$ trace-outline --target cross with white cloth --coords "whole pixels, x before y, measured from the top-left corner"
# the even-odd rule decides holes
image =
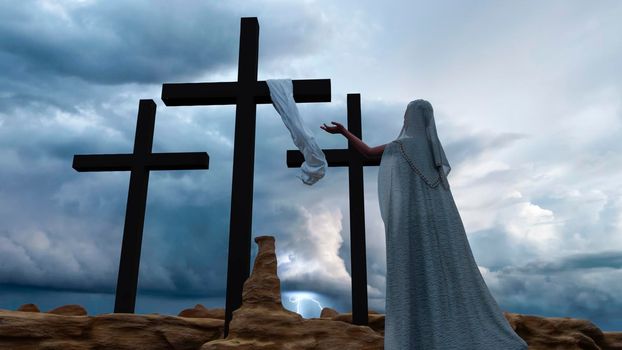
[[[232,191],[229,234],[228,261],[224,337],[228,336],[228,330],[233,311],[241,307],[243,286],[250,273],[252,213],[256,118],[256,105],[272,103],[267,82],[257,80],[259,43],[259,25],[256,17],[241,18],[240,40],[238,66],[238,80],[230,82],[188,83],[168,83],[162,85],[162,100],[168,106],[223,105],[236,104]],[[330,79],[317,79],[315,80],[292,80],[293,97],[297,103],[310,102],[330,102]]]

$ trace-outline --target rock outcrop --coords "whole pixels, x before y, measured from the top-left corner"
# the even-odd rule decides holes
[[[531,315],[524,315],[512,313],[504,313],[510,324],[517,334],[523,338],[529,345],[529,349],[554,349],[575,350],[584,349],[605,350],[622,349],[622,332],[603,332],[595,325],[591,322],[587,320],[564,317],[542,317]]]
[[[380,314],[370,311],[368,314],[368,326],[376,332],[380,334],[384,337],[385,314]],[[335,321],[339,321],[343,322],[352,323],[352,312],[346,312],[348,313],[338,314],[330,318],[331,320]]]
[[[70,316],[86,316],[87,312],[85,308],[79,305],[73,304],[69,305],[66,305],[58,307],[52,310],[48,311],[48,313],[52,314]]]
[[[331,318],[339,314],[337,311],[331,308],[326,307],[321,310],[320,318]]]
[[[48,350],[80,350],[103,349],[133,350],[138,349],[198,349],[209,340],[222,338],[224,334],[224,320],[187,318],[159,315],[107,314],[92,316],[69,316],[41,313],[0,310],[0,349],[23,350],[43,349]]]
[[[17,311],[30,312],[40,312],[40,310],[35,304],[31,304],[24,304],[20,306],[17,310]]]
[[[207,308],[200,304],[196,304],[194,308],[185,309],[177,315],[181,317],[200,318],[209,318],[225,320],[225,310],[222,308],[215,308],[211,309]]]
[[[247,349],[319,349],[362,350],[383,349],[384,338],[370,327],[354,325],[347,322],[321,318],[305,319],[300,315],[284,308],[281,302],[280,281],[277,275],[277,263],[275,251],[275,241],[273,236],[255,237],[255,242],[260,246],[251,275],[244,284],[243,291],[243,302],[241,307],[233,312],[227,338],[208,342],[202,346],[200,350]]]

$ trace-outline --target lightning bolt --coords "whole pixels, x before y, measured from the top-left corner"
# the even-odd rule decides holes
[[[320,302],[316,300],[313,298],[305,296],[295,296],[293,297],[289,297],[289,301],[295,304],[297,308],[296,312],[300,314],[300,303],[305,300],[310,300],[316,303],[321,311],[323,308]]]

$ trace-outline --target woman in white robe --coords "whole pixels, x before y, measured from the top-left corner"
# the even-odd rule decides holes
[[[528,348],[526,342],[515,333],[488,289],[475,261],[446,177],[451,169],[436,133],[432,105],[426,100],[415,100],[408,104],[404,118],[404,125],[397,139],[390,143],[371,148],[338,123],[333,122],[334,126],[324,124],[321,128],[330,133],[340,133],[352,141],[359,152],[366,156],[382,155],[378,176],[378,193],[381,214],[385,227],[387,258],[385,329],[385,350],[524,350]]]

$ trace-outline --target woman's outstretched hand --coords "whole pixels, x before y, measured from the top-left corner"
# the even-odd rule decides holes
[[[327,126],[324,122],[323,126],[319,126],[324,130],[332,134],[340,133],[343,134],[345,130],[345,128],[342,124],[332,121],[331,123],[335,125],[336,126]]]

